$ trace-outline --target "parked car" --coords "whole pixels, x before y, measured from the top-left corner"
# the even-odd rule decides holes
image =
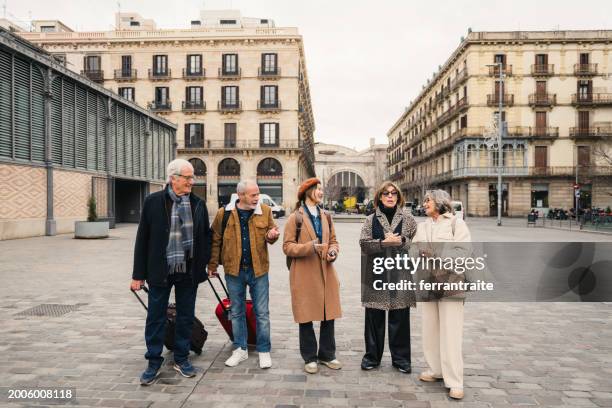
[[[267,205],[272,208],[273,218],[277,218],[281,217],[285,215],[285,209],[276,203],[270,196],[266,194],[260,193],[260,202]],[[230,199],[231,202],[234,202],[238,197],[237,193],[233,193]]]
[[[451,205],[453,209],[455,212],[455,216],[458,218],[463,220],[465,218],[464,215],[463,205],[461,201],[451,201]]]

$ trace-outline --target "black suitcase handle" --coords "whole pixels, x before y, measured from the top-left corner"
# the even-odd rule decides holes
[[[144,308],[147,312],[148,311],[148,307],[147,306],[143,301],[136,291],[132,289],[130,289],[140,303]],[[148,293],[149,291],[147,287],[143,284],[141,287],[142,291],[143,289],[145,293]]]
[[[213,291],[215,296],[217,299],[219,303],[224,309],[226,311],[228,311],[223,304],[223,303],[217,291],[212,283],[211,278],[209,275],[209,279],[207,279]],[[220,275],[217,274],[213,276],[217,277],[228,299],[229,299],[229,294],[225,285],[223,282],[223,280]]]

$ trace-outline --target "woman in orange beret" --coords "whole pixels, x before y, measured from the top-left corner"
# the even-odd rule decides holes
[[[341,317],[339,282],[333,263],[337,259],[339,248],[331,215],[320,207],[323,197],[320,179],[311,178],[304,181],[299,188],[296,209],[289,217],[284,229],[283,250],[290,261],[290,286],[294,319],[299,325],[300,352],[305,362],[304,370],[311,374],[318,373],[318,362],[334,370],[343,367],[336,357],[334,326],[334,319]],[[312,321],[320,321],[320,333],[318,347]]]

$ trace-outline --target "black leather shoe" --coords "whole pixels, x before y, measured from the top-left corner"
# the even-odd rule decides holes
[[[407,374],[410,374],[411,372],[411,365],[409,364],[392,363],[393,367],[397,368],[400,372]]]
[[[380,363],[376,363],[366,359],[363,359],[361,363],[361,369],[364,370],[371,370],[380,366]]]

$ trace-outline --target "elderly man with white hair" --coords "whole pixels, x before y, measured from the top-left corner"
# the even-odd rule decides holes
[[[246,287],[249,286],[256,322],[256,351],[258,352],[260,368],[264,369],[272,367],[270,333],[269,304],[269,286],[268,275],[269,267],[268,244],[273,244],[279,237],[280,233],[274,222],[271,208],[259,201],[259,186],[253,181],[243,181],[237,184],[237,199],[218,211],[212,225],[213,239],[210,262],[208,266],[209,275],[216,275],[218,265],[222,262],[231,304],[231,317],[234,351],[224,364],[232,368],[248,358],[247,344],[246,301]]]
[[[157,376],[164,360],[161,356],[163,349],[169,297],[173,286],[175,290],[176,310],[176,324],[173,368],[185,377],[195,377],[196,371],[188,359],[198,284],[207,279],[206,267],[210,258],[211,233],[206,204],[191,191],[194,184],[194,169],[187,160],[177,159],[170,162],[167,167],[167,184],[163,190],[151,194],[145,199],[137,234],[134,253],[134,262],[131,286],[131,290],[140,290],[146,280],[149,286],[148,297],[148,307],[145,332],[147,368],[140,377],[141,385],[150,385]]]

